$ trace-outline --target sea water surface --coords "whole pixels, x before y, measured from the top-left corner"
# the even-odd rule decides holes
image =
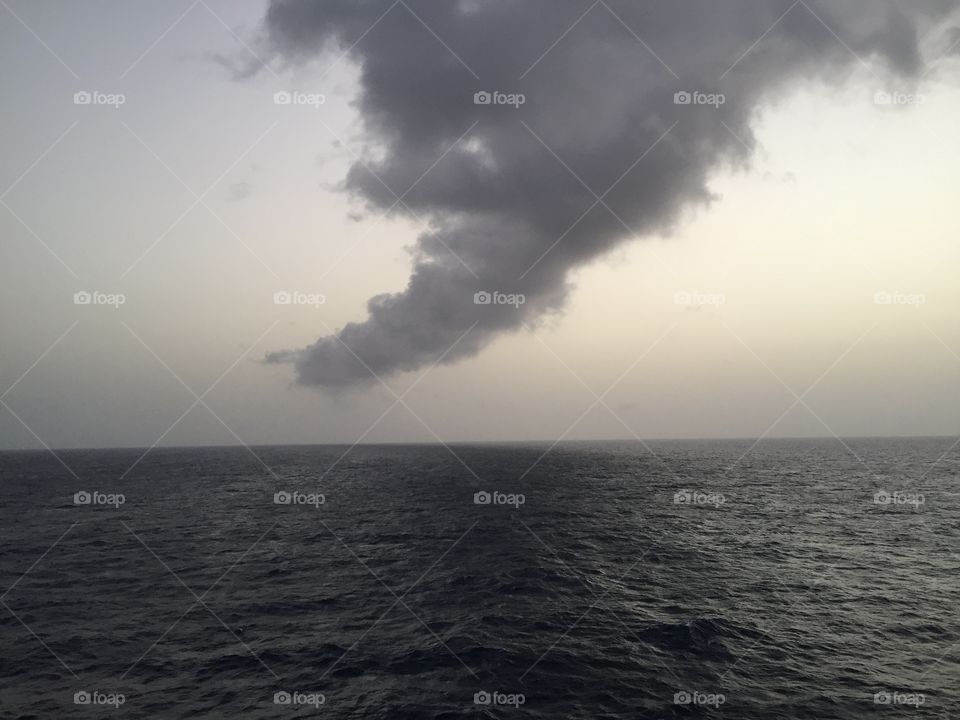
[[[155,718],[242,717],[417,718],[766,718],[960,717],[960,456],[949,438],[923,439],[729,441],[570,443],[557,445],[341,446],[70,451],[0,453],[0,716],[7,718],[108,717]]]

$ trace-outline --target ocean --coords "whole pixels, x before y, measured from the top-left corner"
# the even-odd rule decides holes
[[[960,717],[960,475],[960,453],[949,438],[820,440],[621,442],[594,443],[337,446],[62,451],[0,453],[0,641],[0,712],[4,718],[115,717],[147,718],[306,717],[389,719],[518,718],[765,718]]]

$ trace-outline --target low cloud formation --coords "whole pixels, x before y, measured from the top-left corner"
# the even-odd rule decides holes
[[[359,102],[371,156],[353,164],[345,185],[374,210],[416,216],[430,227],[418,238],[410,281],[404,292],[371,298],[367,317],[306,348],[269,354],[268,361],[294,363],[300,384],[339,387],[474,355],[500,334],[533,325],[544,315],[561,310],[570,292],[569,273],[622,242],[670,230],[686,209],[711,202],[707,180],[722,164],[745,165],[755,146],[750,122],[764,105],[805,80],[842,81],[852,70],[866,66],[877,78],[875,88],[909,88],[925,69],[918,39],[944,27],[956,3],[938,0],[848,0],[674,0],[667,2],[564,0],[273,0],[265,20],[266,37],[275,57],[294,63],[343,53],[361,69]]]

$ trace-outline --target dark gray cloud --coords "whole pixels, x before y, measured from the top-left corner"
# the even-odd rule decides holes
[[[410,281],[404,292],[371,298],[368,317],[303,349],[269,354],[270,362],[294,362],[301,384],[339,387],[394,373],[474,355],[501,333],[516,330],[564,307],[571,271],[624,241],[671,229],[686,209],[711,202],[707,179],[719,166],[747,164],[755,144],[750,122],[759,108],[806,79],[840,81],[859,65],[869,65],[881,88],[892,82],[907,84],[924,69],[918,39],[945,19],[957,3],[944,1],[822,0],[674,0],[667,2],[564,0],[405,0],[273,0],[264,22],[274,59],[297,63],[345,51],[361,70],[359,104],[371,156],[353,164],[345,185],[374,211],[413,212],[431,227],[418,238]],[[476,91],[524,94],[521,106],[474,104]],[[526,296],[523,305],[475,304],[475,293],[485,290]],[[676,92],[723,93],[723,105],[675,104]]]

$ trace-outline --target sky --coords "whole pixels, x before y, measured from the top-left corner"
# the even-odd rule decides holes
[[[941,435],[960,434],[960,255],[955,187],[960,186],[960,72],[957,3],[752,2],[654,4],[614,2],[482,3],[253,1],[69,2],[6,0],[0,7],[0,91],[6,99],[0,139],[0,448],[654,438]]]

